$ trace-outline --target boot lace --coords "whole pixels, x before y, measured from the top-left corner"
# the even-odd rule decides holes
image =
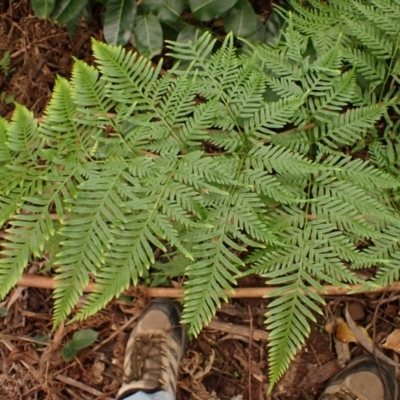
[[[162,380],[162,376],[161,374],[165,367],[162,362],[162,358],[166,355],[163,349],[166,339],[160,335],[144,335],[136,338],[133,347],[131,355],[131,372],[129,375],[125,375],[124,382],[128,382],[141,380],[145,380],[152,383],[156,387],[163,387],[166,383]]]

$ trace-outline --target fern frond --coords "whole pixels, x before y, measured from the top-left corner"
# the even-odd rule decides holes
[[[368,223],[352,204],[346,203],[341,199],[333,199],[329,197],[324,197],[322,192],[311,205],[311,214],[319,220],[324,220],[334,225],[336,229],[349,234],[354,234],[358,238],[376,239],[382,237],[382,235],[373,224]]]
[[[75,217],[67,220],[60,232],[64,239],[62,240],[63,250],[58,254],[57,266],[57,281],[54,293],[55,302],[54,323],[56,327],[69,314],[76,303],[84,288],[89,282],[89,273],[96,275],[98,270],[105,262],[104,253],[111,247],[112,231],[112,225],[117,226],[125,221],[125,217],[121,208],[122,200],[115,189],[120,184],[123,167],[120,162],[109,163],[106,169],[92,171],[89,179],[79,185],[79,196],[73,200],[71,210]]]
[[[40,134],[44,139],[48,148],[44,151],[47,157],[66,158],[79,162],[86,157],[90,157],[88,152],[92,147],[94,142],[91,133],[91,129],[88,129],[77,121],[78,117],[78,111],[72,95],[71,84],[64,78],[58,77],[56,81],[51,100],[45,112],[44,121],[39,127]]]
[[[266,68],[266,73],[277,76],[284,78],[301,79],[304,73],[301,67],[294,63],[290,63],[285,53],[283,52],[279,52],[274,49],[265,46],[257,49],[258,56],[261,62],[263,62]]]
[[[397,38],[399,32],[400,24],[398,20],[395,16],[400,12],[400,7],[390,6],[389,3],[384,4],[384,2],[377,4],[378,3],[373,1],[376,8],[374,6],[365,4],[359,1],[352,1],[352,6],[356,9],[373,25],[377,26],[382,30],[389,35],[391,35],[395,38]],[[379,9],[384,10],[384,13],[380,12]],[[389,13],[394,11],[394,14]]]
[[[108,114],[116,105],[115,99],[104,96],[106,81],[101,79],[100,78],[99,71],[93,67],[79,60],[76,59],[72,70],[71,82],[73,90],[73,96],[77,106],[78,111],[84,114],[78,116],[78,121],[90,126],[93,125],[97,126],[101,123],[106,123],[114,127],[113,119]]]
[[[399,224],[390,224],[384,229],[383,229],[381,237],[374,240],[374,245],[366,250],[366,252],[370,258],[378,260],[375,262],[380,267],[375,277],[373,278],[371,283],[378,286],[378,287],[387,286],[396,281],[399,280],[400,253],[399,228]],[[360,263],[359,266],[364,267],[364,263]]]
[[[389,15],[397,15],[400,9],[400,4],[398,0],[393,0],[395,1],[389,0],[371,0],[371,2],[376,8],[381,10],[388,14]]]
[[[303,174],[319,171],[319,167],[315,165],[310,161],[300,155],[287,150],[281,147],[268,145],[267,146],[255,145],[247,157],[246,162],[253,166],[254,168],[259,169],[265,168],[270,173],[275,171],[281,174],[289,173],[294,175]]]
[[[323,161],[323,165],[328,165],[333,167],[331,174],[343,180],[349,182],[353,182],[368,189],[388,188],[395,188],[399,187],[400,183],[395,177],[375,168],[367,162],[360,159],[351,159],[347,157],[329,156]]]
[[[394,218],[395,214],[389,207],[382,203],[368,190],[355,185],[354,182],[336,181],[326,175],[321,175],[320,177],[316,177],[317,184],[315,185],[316,195],[324,197],[328,196],[334,199],[338,199],[347,204],[353,207],[366,219],[372,222],[375,218],[380,221],[388,221]]]
[[[16,105],[15,113],[14,111],[11,122],[8,127],[7,132],[7,140],[6,145],[11,152],[13,157],[17,158],[19,164],[30,163],[34,163],[42,146],[42,141],[37,132],[37,123],[34,119],[33,113],[29,111],[24,107],[20,105]]]
[[[311,96],[309,101],[307,102],[313,117],[321,121],[329,123],[332,115],[337,115],[345,106],[351,102],[354,96],[355,82],[355,75],[354,70],[347,72],[335,79],[331,77],[331,86],[324,95],[315,97]]]
[[[18,105],[10,123],[4,124],[3,122],[3,127],[7,129],[4,145],[4,154],[10,156],[9,163],[4,165],[1,169],[4,173],[1,180],[0,213],[0,226],[9,218],[20,211],[24,197],[33,197],[42,191],[43,181],[41,175],[41,169],[36,166],[39,153],[43,145],[43,141],[40,136],[37,126],[37,122],[33,119],[33,114],[23,107]]]
[[[340,42],[342,37],[340,34],[335,44],[325,51],[320,53],[317,59],[312,63],[311,68],[316,71],[320,71],[329,76],[336,77],[341,69],[342,67],[342,58]]]
[[[288,204],[296,201],[297,200],[292,193],[287,190],[287,188],[272,175],[267,175],[263,169],[256,170],[252,169],[245,169],[240,176],[240,178],[246,186],[253,187],[255,192],[261,195],[267,196],[282,204]]]
[[[357,23],[353,20],[351,21],[345,18],[347,24],[353,35],[365,46],[379,59],[387,59],[391,57],[393,53],[394,47],[389,37],[377,27]]]
[[[114,228],[113,232],[113,239],[104,253],[104,266],[100,266],[100,270],[96,273],[97,277],[94,292],[89,295],[85,304],[75,318],[79,320],[91,315],[103,308],[114,296],[118,296],[132,283],[137,284],[139,276],[154,263],[154,254],[151,244],[153,244],[165,251],[165,247],[156,237],[153,232],[154,222],[154,213],[143,212],[137,212],[126,218],[126,221],[123,225],[123,229]]]
[[[252,118],[256,112],[260,109],[260,107],[263,102],[263,98],[266,83],[265,74],[255,70],[255,66],[253,65],[248,66],[249,71],[240,71],[240,79],[227,91],[227,95],[225,100],[226,104],[229,104],[236,122],[240,118]]]
[[[274,135],[275,133],[274,129],[284,127],[296,112],[299,107],[303,104],[304,100],[294,96],[290,96],[277,101],[265,104],[259,111],[255,113],[253,118],[244,121],[244,125],[245,133],[250,136],[254,136],[257,138],[269,138],[269,135]]]
[[[340,115],[333,117],[329,124],[325,125],[316,125],[314,132],[316,141],[320,141],[333,148],[337,147],[336,143],[343,145],[351,145],[358,140],[365,131],[372,128],[376,122],[386,113],[386,104],[375,104],[373,105],[350,109]]]
[[[303,53],[307,47],[308,38],[296,30],[294,26],[293,19],[293,14],[289,12],[288,20],[288,24],[286,29],[283,33],[286,43],[286,47],[285,51],[286,55],[290,60],[298,62],[303,62]]]
[[[140,57],[135,53],[128,53],[123,47],[111,47],[104,43],[93,41],[93,51],[98,63],[98,69],[102,72],[103,78],[109,83],[106,87],[106,96],[119,102],[129,104],[136,103],[136,108],[141,111],[154,110],[156,106],[149,100],[148,96],[154,89],[159,78],[159,72],[161,68],[161,60],[155,69],[146,58]]]
[[[289,133],[284,132],[280,134],[271,136],[270,141],[271,143],[287,149],[292,151],[298,153],[305,155],[309,153],[310,147],[311,146],[309,137],[303,129],[293,131],[289,131]]]
[[[180,42],[166,41],[168,44],[168,48],[173,52],[166,54],[173,57],[178,60],[191,61],[198,63],[202,63],[206,59],[211,56],[212,51],[216,41],[213,37],[209,32],[205,32],[203,35],[194,42],[190,41],[186,43]]]
[[[376,85],[384,81],[386,76],[387,68],[386,64],[372,55],[368,53],[364,52],[358,49],[347,48],[343,50],[343,56],[345,60],[352,64],[357,66],[357,71],[361,73],[366,79],[371,81],[371,84]]]
[[[400,162],[399,158],[400,150],[400,143],[395,134],[392,140],[388,138],[385,142],[381,142],[378,140],[373,140],[369,147],[369,151],[372,163],[386,171],[394,175],[398,175],[400,172],[398,168]]]
[[[240,135],[235,130],[225,131],[216,131],[211,134],[209,138],[209,142],[213,145],[226,151],[231,152],[239,151],[243,144],[243,141]]]
[[[9,123],[4,118],[0,117],[0,165],[6,164],[11,158],[10,150],[7,145],[7,129],[8,131]]]
[[[315,318],[309,309],[313,310],[314,312],[321,313],[320,308],[315,304],[324,304],[323,299],[319,296],[312,292],[302,283],[302,279],[308,278],[310,284],[316,283],[296,264],[297,273],[293,274],[286,282],[285,286],[278,292],[285,293],[285,296],[274,300],[269,304],[269,309],[266,314],[266,319],[265,324],[270,328],[269,339],[269,381],[272,386],[276,384],[288,368],[296,353],[302,346],[305,340],[309,336],[310,328],[307,318],[315,322]],[[280,294],[275,292],[274,296]]]
[[[239,267],[245,265],[234,253],[230,248],[244,250],[244,248],[235,244],[226,232],[226,216],[219,215],[221,220],[218,224],[218,218],[215,218],[216,223],[213,229],[203,230],[195,235],[196,243],[193,247],[193,257],[198,260],[194,263],[188,266],[185,273],[190,279],[186,282],[184,312],[182,318],[182,323],[190,323],[189,331],[197,336],[203,325],[209,323],[217,308],[221,305],[220,298],[228,302],[228,297],[224,290],[233,291],[233,286],[236,282],[235,278],[239,273]]]
[[[64,214],[64,206],[62,203],[62,196],[66,190],[71,187],[71,182],[76,172],[76,167],[54,176],[54,170],[49,167],[43,167],[31,172],[31,176],[29,180],[36,183],[34,192],[29,195],[25,192],[25,197],[20,199],[22,212],[8,223],[12,226],[6,230],[7,234],[5,243],[3,244],[4,248],[1,253],[4,258],[0,258],[0,267],[2,271],[0,282],[0,297],[4,297],[7,293],[17,282],[27,264],[31,254],[35,257],[42,257],[45,244],[49,241],[50,237],[55,235],[55,226],[50,214],[51,205],[55,204],[56,210],[61,222]]]
[[[266,75],[265,79],[269,87],[278,95],[282,97],[294,96],[301,97],[305,94],[301,87],[290,79],[282,79],[276,78],[272,76]]]

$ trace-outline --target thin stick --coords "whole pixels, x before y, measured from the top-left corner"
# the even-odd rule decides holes
[[[92,352],[95,352],[107,343],[113,340],[119,333],[123,331],[135,321],[138,319],[139,315],[138,315],[129,319],[125,324],[120,327],[111,335],[106,339],[97,345],[92,349]]]
[[[37,371],[28,363],[22,359],[18,360],[31,374],[37,381],[39,380],[39,376],[38,371]],[[15,347],[9,340],[3,339],[2,338],[2,343],[7,347],[10,352],[15,349]]]
[[[206,329],[213,330],[226,333],[231,335],[238,336],[245,338],[249,341],[255,340],[256,341],[268,341],[268,334],[265,330],[251,329],[247,326],[243,325],[239,325],[221,321],[215,317],[211,321],[207,326]]]
[[[365,288],[363,284],[350,285],[346,288],[343,288],[332,285],[325,285],[324,288],[325,292],[321,292],[311,287],[308,290],[315,292],[322,296],[338,296],[362,293],[385,292],[400,292],[400,282],[397,281],[390,285],[371,290]],[[25,273],[17,283],[18,286],[22,286],[45,289],[54,289],[56,281],[50,277]],[[254,288],[236,288],[234,292],[226,291],[225,292],[230,298],[261,298],[270,294],[278,288],[276,287],[267,287],[261,288],[258,287]],[[148,296],[155,298],[159,297],[176,298],[182,298],[184,293],[184,289],[178,288],[156,288],[146,287],[145,291]],[[95,283],[89,283],[87,287],[83,288],[85,293],[90,293],[94,291]],[[291,293],[289,291],[284,294]],[[132,286],[131,289],[136,287]]]
[[[0,339],[2,340],[6,339],[11,341],[16,340],[24,341],[41,345],[45,346],[49,344],[48,342],[40,341],[41,340],[36,340],[32,338],[23,336],[15,335],[9,335],[0,333]]]
[[[252,314],[250,305],[248,305],[249,318],[250,324],[250,332],[248,350],[247,348],[248,354],[248,384],[249,400],[252,400],[252,389],[251,385],[252,381],[252,345],[253,329],[253,325]]]
[[[104,394],[97,390],[87,385],[60,374],[61,375],[56,375],[55,378],[62,382],[66,384],[77,388],[93,395],[99,398],[106,400],[113,400],[112,398],[104,396]]]

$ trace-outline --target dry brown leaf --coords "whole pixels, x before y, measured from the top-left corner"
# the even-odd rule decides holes
[[[400,364],[394,361],[388,357],[375,347],[373,342],[367,339],[352,319],[346,307],[345,312],[346,320],[349,326],[363,347],[377,358],[386,362],[390,365],[397,367],[400,367]]]
[[[327,333],[333,334],[335,332],[336,326],[336,321],[335,321],[331,318],[329,319],[328,319],[326,323],[324,328]]]
[[[11,363],[15,361],[24,361],[30,365],[34,365],[38,363],[39,363],[39,357],[37,353],[34,349],[30,347],[26,350],[22,350],[19,348],[15,347],[10,353],[7,358],[7,362]]]
[[[356,343],[360,342],[358,340],[346,322],[342,321],[337,325],[336,332],[336,339],[344,343]],[[357,327],[361,332],[364,337],[372,344],[372,340],[369,335],[366,329],[363,327],[357,325]]]
[[[387,338],[385,343],[381,345],[382,348],[389,349],[394,351],[400,354],[400,329],[395,329]]]

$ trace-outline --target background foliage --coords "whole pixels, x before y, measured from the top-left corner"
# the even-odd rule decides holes
[[[107,43],[126,45],[133,34],[135,44],[139,53],[150,58],[162,53],[164,36],[170,39],[182,41],[194,40],[198,34],[197,30],[205,31],[201,24],[218,18],[223,19],[225,32],[232,31],[236,36],[249,37],[256,32],[259,20],[248,0],[222,0],[142,0],[138,6],[136,0],[87,0],[83,1],[69,0],[31,0],[32,6],[37,16],[49,18],[58,23],[66,23],[70,31],[74,31],[81,17],[90,18],[93,5],[100,3],[105,4],[104,21],[104,37]],[[195,20],[193,25],[181,16],[184,11],[191,13]]]
[[[246,44],[239,52],[230,33],[221,44],[206,33],[193,43],[170,42],[171,56],[181,63],[160,77],[161,62],[154,68],[148,60],[119,48],[93,41],[96,68],[76,60],[71,81],[59,78],[43,121],[39,124],[25,107],[18,105],[11,121],[0,119],[0,165],[1,183],[0,222],[8,225],[0,263],[0,295],[4,297],[20,277],[30,259],[48,253],[57,278],[54,318],[56,326],[69,315],[90,278],[96,280],[96,289],[74,319],[92,315],[155,266],[157,270],[186,275],[183,321],[189,324],[191,333],[197,334],[223,300],[228,300],[224,290],[233,290],[238,277],[254,272],[268,279],[268,284],[279,286],[268,308],[266,323],[271,338],[269,355],[271,386],[279,379],[309,332],[309,323],[319,311],[324,299],[309,288],[323,290],[324,282],[340,286],[360,281],[356,269],[376,266],[377,273],[366,285],[373,287],[389,284],[399,278],[399,174],[398,169],[399,125],[399,22],[395,17],[400,11],[397,0],[363,2],[338,0],[325,3],[310,1],[306,6],[293,0],[291,12],[279,8],[285,27],[265,45]]]

